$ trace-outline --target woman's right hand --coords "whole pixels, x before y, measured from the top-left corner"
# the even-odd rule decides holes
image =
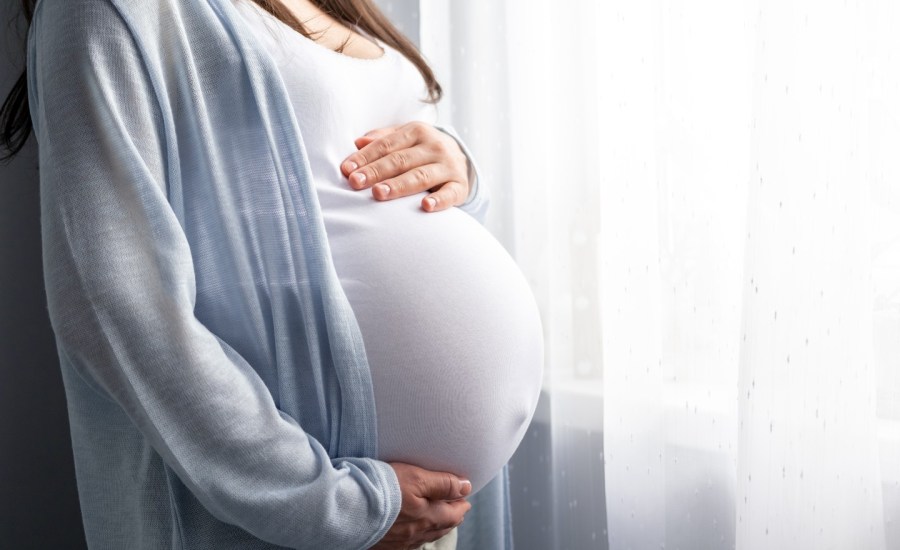
[[[431,471],[410,464],[399,462],[389,462],[398,477],[402,495],[401,509],[394,523],[384,536],[371,550],[414,550],[427,543],[441,538],[462,522],[471,505],[464,497],[471,492],[471,483],[451,473]]]

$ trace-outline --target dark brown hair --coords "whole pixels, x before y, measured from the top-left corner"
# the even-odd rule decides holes
[[[335,19],[351,26],[358,27],[400,52],[414,64],[423,76],[428,89],[427,103],[437,103],[442,98],[442,90],[433,73],[416,46],[398,30],[371,0],[309,0],[318,8]],[[32,130],[32,122],[28,106],[27,81],[26,71],[24,69],[0,108],[0,148],[7,150],[6,154],[0,157],[0,161],[9,160],[23,148]],[[305,37],[314,39],[299,19],[279,0],[251,0]],[[37,0],[20,0],[27,26],[31,24]],[[347,40],[335,51],[342,52]]]

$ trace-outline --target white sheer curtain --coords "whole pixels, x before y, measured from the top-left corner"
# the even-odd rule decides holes
[[[564,2],[424,0],[420,11],[422,48],[448,92],[441,116],[455,125],[475,153],[494,198],[489,228],[517,259],[541,304],[547,344],[545,396],[531,429],[511,465],[514,532],[518,549],[885,549],[900,548],[900,30],[900,4],[892,1],[773,0],[669,2],[645,0]]]

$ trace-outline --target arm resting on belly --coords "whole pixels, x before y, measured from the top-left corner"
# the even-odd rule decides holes
[[[121,406],[165,462],[218,520],[238,526],[269,543],[296,548],[364,549],[374,544],[387,532],[400,511],[401,498],[397,476],[387,463],[368,458],[330,458],[322,444],[304,431],[293,418],[277,408],[268,387],[247,361],[201,323],[194,314],[196,282],[189,242],[166,196],[167,159],[161,111],[140,51],[124,20],[110,0],[76,0],[39,3],[29,41],[29,101],[39,143],[41,212],[45,281],[50,319],[62,353],[93,388]]]

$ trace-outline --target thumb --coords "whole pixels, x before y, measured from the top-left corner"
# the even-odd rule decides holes
[[[472,486],[469,480],[462,479],[455,475],[447,472],[430,472],[424,479],[424,491],[423,497],[433,500],[453,500],[465,497],[471,492]]]

